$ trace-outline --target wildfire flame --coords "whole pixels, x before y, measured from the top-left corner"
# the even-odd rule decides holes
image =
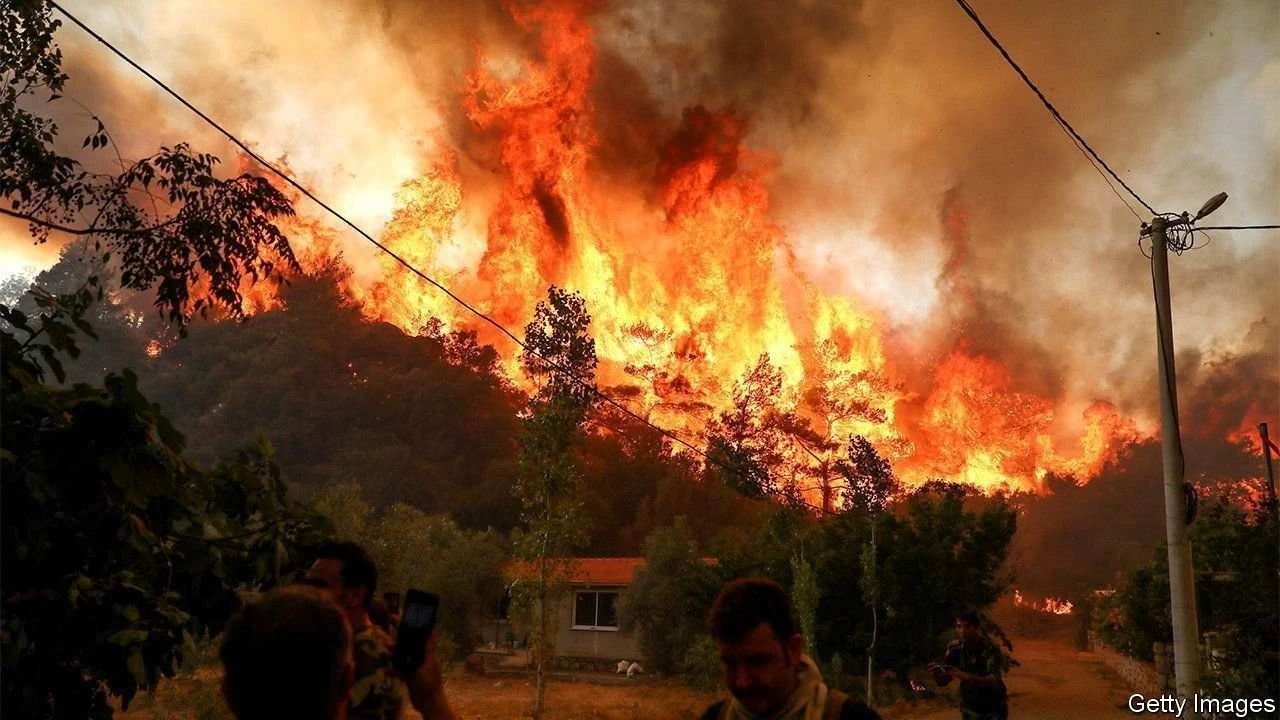
[[[1015,589],[1013,593],[1015,606],[1024,607],[1041,612],[1056,615],[1068,615],[1072,614],[1074,607],[1072,602],[1051,597],[1047,597],[1038,603],[1026,601],[1020,591]]]
[[[498,188],[463,171],[462,154],[441,141],[425,173],[401,187],[380,241],[511,329],[519,330],[552,283],[580,292],[588,301],[600,364],[598,382],[653,422],[695,440],[715,413],[731,404],[736,381],[766,356],[784,379],[779,405],[795,409],[825,437],[838,442],[852,434],[863,434],[891,459],[908,485],[940,476],[989,489],[1035,489],[1048,473],[1072,474],[1085,482],[1141,435],[1133,422],[1107,403],[1097,403],[1085,411],[1079,451],[1064,453],[1054,439],[1055,402],[1019,389],[1009,370],[991,358],[957,345],[935,367],[931,387],[911,390],[886,352],[887,322],[851,298],[824,294],[797,269],[784,231],[771,215],[769,177],[776,160],[745,145],[748,123],[739,113],[690,107],[665,143],[653,149],[652,183],[639,189],[592,171],[599,143],[590,91],[596,59],[593,31],[580,4],[556,0],[536,5],[512,5],[513,18],[536,38],[534,57],[513,63],[478,50],[461,98],[470,132],[492,144]],[[522,381],[510,343],[409,271],[385,259],[376,282],[352,276],[344,289],[367,315],[417,334],[435,317],[449,329],[473,329],[500,349],[513,380]],[[328,255],[333,243],[325,230],[301,218],[290,221],[290,233],[304,266]],[[254,311],[275,307],[270,294],[251,296]],[[796,448],[796,462],[811,462]]]

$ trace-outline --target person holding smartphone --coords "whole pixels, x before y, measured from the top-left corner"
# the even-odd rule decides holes
[[[305,583],[327,592],[343,611],[352,630],[355,676],[350,695],[349,717],[353,720],[400,720],[405,700],[404,684],[392,667],[394,641],[390,635],[371,620],[369,612],[377,584],[377,568],[364,548],[354,542],[335,542],[319,547],[313,564],[306,574]]]
[[[390,624],[393,629],[399,626],[401,619],[401,600],[400,593],[396,592],[387,592],[383,594],[383,601],[390,616]]]
[[[353,634],[345,613],[326,592],[308,586],[294,586],[277,590],[248,605],[228,624],[219,653],[225,671],[221,690],[236,720],[277,720],[284,717],[299,720],[348,720],[350,707],[349,698],[356,679]],[[396,675],[407,688],[412,706],[427,720],[456,720],[444,692],[442,668],[435,650],[434,635],[421,636],[421,664]]]
[[[1003,659],[999,649],[983,634],[979,616],[973,612],[963,612],[956,617],[957,640],[948,645],[943,662],[929,665],[938,686],[948,685],[953,679],[960,680],[961,720],[1006,720],[1008,716],[1007,690],[1003,680]]]

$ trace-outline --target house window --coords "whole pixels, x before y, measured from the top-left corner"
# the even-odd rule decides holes
[[[575,595],[573,625],[573,629],[606,630],[618,630],[617,609],[618,592],[582,591],[576,591]]]

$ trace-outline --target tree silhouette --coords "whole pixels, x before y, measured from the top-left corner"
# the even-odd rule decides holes
[[[274,276],[280,266],[296,266],[291,249],[273,220],[293,213],[287,199],[262,179],[246,175],[224,180],[213,175],[217,159],[181,144],[122,166],[116,175],[91,172],[54,149],[59,127],[31,110],[38,92],[58,101],[65,82],[49,9],[42,1],[18,0],[0,8],[0,56],[4,69],[0,100],[0,212],[26,220],[37,243],[54,231],[85,237],[104,269],[72,288],[31,288],[29,301],[0,306],[0,532],[3,536],[3,715],[7,717],[107,718],[109,692],[127,706],[138,690],[153,688],[161,676],[172,676],[195,635],[217,631],[238,602],[236,590],[278,584],[290,569],[295,547],[315,539],[310,516],[289,503],[269,444],[262,440],[206,472],[184,458],[185,439],[139,388],[133,371],[110,372],[98,387],[82,382],[65,389],[45,382],[66,380],[66,362],[79,355],[83,338],[94,338],[92,306],[118,286],[155,293],[155,305],[181,328],[195,315],[213,308],[240,315],[240,284]],[[114,145],[101,121],[83,146],[96,151]]]
[[[587,539],[587,527],[578,461],[574,451],[583,439],[582,426],[595,399],[594,374],[597,362],[594,341],[589,335],[590,319],[582,296],[551,285],[547,299],[539,302],[525,332],[524,369],[540,386],[526,409],[522,422],[517,475],[514,490],[521,507],[519,532],[514,541],[515,554],[526,563],[527,571],[518,587],[521,599],[533,615],[531,647],[535,669],[535,694],[534,717],[540,717],[544,707],[547,668],[553,647],[555,605],[563,593],[572,552]]]

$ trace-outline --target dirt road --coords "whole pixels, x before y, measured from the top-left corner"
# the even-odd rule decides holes
[[[1010,695],[1010,720],[1108,720],[1134,717],[1124,706],[1130,692],[1102,662],[1092,653],[1078,651],[1067,643],[1059,640],[1015,640],[1015,656],[1022,664],[1010,673],[1006,680]],[[903,715],[921,720],[956,720],[960,716],[955,708],[921,715]]]

